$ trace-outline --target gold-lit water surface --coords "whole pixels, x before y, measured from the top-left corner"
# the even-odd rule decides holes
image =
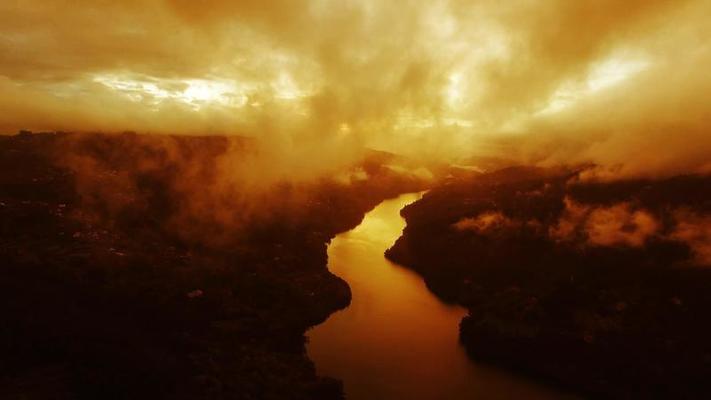
[[[327,321],[309,331],[308,355],[314,361],[319,375],[337,378],[344,382],[347,399],[511,399],[515,398],[538,399],[561,398],[559,394],[529,380],[488,367],[477,365],[471,361],[458,341],[458,324],[467,311],[461,307],[444,304],[429,291],[421,277],[413,272],[385,259],[383,254],[401,234],[406,222],[398,214],[404,206],[419,199],[420,194],[408,194],[384,202],[368,214],[359,226],[334,238],[328,249],[330,271],[347,281],[352,291],[352,302],[349,307],[330,316]]]

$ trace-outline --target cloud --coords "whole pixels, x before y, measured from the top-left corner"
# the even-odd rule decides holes
[[[711,266],[711,215],[705,214],[700,214],[687,210],[678,210],[674,213],[675,227],[670,235],[670,239],[682,242],[688,245],[694,256],[694,261],[698,264],[707,266]]]
[[[302,222],[312,203],[322,201],[326,187],[332,188],[327,195],[338,195],[339,185],[361,184],[372,179],[361,166],[346,159],[332,160],[327,178],[323,178],[324,168],[319,160],[314,166],[307,151],[304,160],[296,165],[296,158],[283,159],[269,147],[265,147],[259,142],[236,137],[226,138],[208,138],[161,135],[140,135],[128,133],[119,135],[64,135],[57,138],[56,156],[60,165],[69,169],[81,204],[76,210],[76,217],[91,224],[131,224],[131,231],[140,235],[142,226],[153,224],[182,239],[216,245],[239,242],[246,226],[268,227],[273,222],[288,220],[287,226]]]
[[[594,209],[590,214],[586,223],[585,229],[588,236],[588,241],[591,245],[602,246],[613,246],[620,245],[632,247],[642,247],[648,239],[658,231],[659,224],[651,214],[643,210],[632,210],[629,204],[623,203],[608,207]]]
[[[514,229],[520,228],[521,224],[509,218],[501,212],[485,212],[474,217],[463,218],[452,225],[453,229],[461,232],[470,231],[485,235],[500,232],[505,232]]]
[[[661,224],[651,213],[643,209],[636,209],[629,203],[620,203],[609,206],[595,206],[578,203],[567,196],[564,200],[565,209],[557,224],[549,227],[549,236],[558,241],[581,241],[587,245],[607,247],[619,246],[632,247],[641,247],[660,230]]]
[[[220,133],[252,136],[281,149],[280,156],[303,160],[305,155],[334,159],[356,147],[377,147],[430,159],[463,160],[477,154],[543,164],[591,162],[618,169],[619,176],[660,175],[711,169],[706,155],[711,151],[707,106],[711,101],[711,78],[701,66],[711,63],[710,29],[705,17],[711,10],[707,0],[590,0],[478,1],[450,0],[386,2],[374,0],[229,1],[131,0],[119,2],[76,0],[70,8],[63,0],[19,0],[0,3],[0,131],[11,132],[21,128],[119,132],[124,131],[189,134]]]
[[[560,241],[570,241],[574,240],[576,235],[579,235],[579,229],[586,221],[590,213],[590,207],[579,203],[567,196],[564,199],[565,208],[563,213],[556,225],[549,227],[549,236],[554,239]]]

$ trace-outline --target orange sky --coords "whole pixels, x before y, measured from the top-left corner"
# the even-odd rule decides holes
[[[11,133],[18,129],[134,131],[162,133],[232,133],[256,136],[274,145],[303,154],[334,154],[345,148],[367,146],[400,151],[420,156],[451,159],[477,155],[495,155],[542,163],[593,161],[630,174],[662,174],[683,171],[710,171],[711,137],[711,48],[711,0],[480,0],[387,1],[369,0],[256,1],[182,0],[5,0],[0,3],[0,132]]]

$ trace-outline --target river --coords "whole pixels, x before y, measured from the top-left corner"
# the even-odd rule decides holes
[[[489,366],[476,364],[469,359],[458,340],[458,324],[467,313],[464,308],[443,303],[430,292],[419,275],[385,259],[383,254],[401,234],[406,222],[398,214],[404,206],[419,199],[420,194],[408,194],[384,202],[367,214],[359,226],[334,238],[328,248],[329,270],[347,281],[352,291],[352,301],[349,307],[331,315],[329,319],[308,332],[307,354],[314,361],[319,375],[334,377],[343,381],[347,400],[405,399],[555,399],[565,397],[554,390],[522,377]]]

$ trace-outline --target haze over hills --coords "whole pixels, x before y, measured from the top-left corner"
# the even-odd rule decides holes
[[[3,262],[0,284],[3,323],[2,397],[8,398],[249,398],[339,398],[338,381],[316,377],[311,362],[303,356],[304,331],[351,301],[348,285],[326,271],[326,242],[337,233],[357,225],[365,212],[381,201],[402,192],[422,190],[425,182],[410,175],[397,174],[380,162],[388,156],[381,153],[375,160],[367,160],[333,179],[298,184],[286,182],[260,192],[234,181],[226,187],[218,165],[226,154],[233,158],[230,164],[249,163],[249,146],[234,137],[147,137],[130,134],[116,135],[27,134],[0,138],[0,239]]]
[[[458,358],[457,382],[479,394],[473,383],[490,379],[485,396],[503,398],[515,392],[551,396],[550,384],[577,394],[607,397],[707,398],[710,355],[707,290],[711,260],[711,73],[711,0],[434,0],[430,1],[330,0],[133,0],[119,1],[12,0],[0,2],[0,259],[1,342],[0,398],[97,398],[334,399],[366,393],[371,385],[413,385],[398,393],[443,393],[423,379],[390,375],[357,377],[365,384],[350,393],[337,376],[319,376],[304,350],[305,331],[351,303],[350,283],[331,273],[327,248],[346,242],[343,271],[362,265],[394,267],[377,252],[349,259],[350,249],[386,242],[354,231],[398,233],[402,224],[387,199],[425,197],[402,210],[408,226],[386,256],[406,268],[408,293],[426,301],[439,338],[452,338],[452,309],[466,313],[458,335],[469,356],[449,342],[446,352],[429,351]],[[370,278],[369,296],[384,296],[392,302],[362,300],[364,304],[398,304],[396,285]],[[379,350],[383,343],[411,344],[406,335],[373,341],[368,327],[350,333],[361,333]],[[432,364],[421,362],[395,371],[421,373]],[[377,321],[384,309],[364,306],[369,321]]]
[[[707,376],[711,371],[711,324],[702,316],[711,306],[707,292],[711,277],[710,243],[711,177],[691,174],[662,180],[632,180],[609,182],[584,181],[586,170],[511,168],[459,180],[433,188],[423,199],[401,211],[408,223],[403,235],[386,254],[390,258],[421,273],[432,290],[444,299],[467,306],[470,314],[461,323],[461,339],[473,358],[499,363],[598,396],[621,398],[652,397],[692,398],[709,391]]]
[[[61,0],[4,1],[0,9],[0,82],[0,131],[11,133],[19,129],[184,134],[240,134],[259,138],[278,159],[290,161],[284,169],[313,170],[358,158],[358,150],[367,147],[460,164],[472,155],[513,159],[519,164],[596,163],[625,175],[665,175],[709,169],[708,96],[711,80],[703,67],[710,61],[708,16],[711,6],[707,0],[570,1],[479,1],[439,0],[422,3],[392,4],[374,0],[257,2],[158,0],[113,3],[82,0],[69,7]]]

